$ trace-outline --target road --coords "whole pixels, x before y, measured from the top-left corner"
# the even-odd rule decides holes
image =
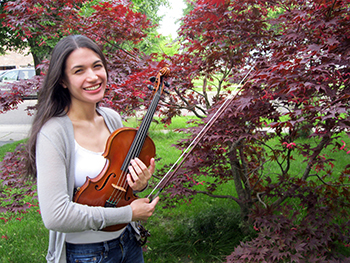
[[[33,106],[38,102],[35,100],[24,100],[24,102],[19,105],[17,109],[4,113],[0,113],[0,146],[20,140],[28,137],[29,131],[31,127],[31,124],[33,120],[33,116],[28,116],[25,110],[28,106]]]

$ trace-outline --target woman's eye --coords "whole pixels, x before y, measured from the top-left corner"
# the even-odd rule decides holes
[[[101,64],[97,64],[96,63],[95,68],[100,68],[104,66]]]

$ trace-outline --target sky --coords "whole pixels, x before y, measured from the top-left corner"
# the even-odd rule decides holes
[[[180,25],[180,23],[175,21],[182,17],[182,11],[186,6],[183,0],[168,0],[171,7],[170,8],[166,8],[162,6],[160,8],[158,12],[158,15],[164,15],[163,19],[160,23],[159,30],[158,28],[158,33],[159,33],[165,36],[171,35],[173,39],[177,37],[177,33],[176,32]]]

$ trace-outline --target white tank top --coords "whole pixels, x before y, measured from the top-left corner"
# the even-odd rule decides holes
[[[86,149],[82,147],[75,141],[75,188],[80,187],[85,183],[87,175],[91,179],[96,177],[101,171],[106,163],[106,159],[102,156],[103,152],[94,152]]]
[[[75,187],[81,187],[85,183],[87,175],[91,179],[96,177],[101,171],[106,163],[106,159],[102,156],[103,152],[94,152],[86,149],[82,147],[75,141]],[[124,231],[124,227],[123,229],[113,232],[96,231],[90,230],[80,232],[66,233],[66,242],[77,244],[91,243],[102,242],[114,239],[120,236],[120,234]]]

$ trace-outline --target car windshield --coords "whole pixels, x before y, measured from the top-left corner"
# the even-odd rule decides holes
[[[19,80],[24,80],[32,78],[35,74],[35,70],[33,69],[15,69],[17,70],[12,70],[4,72],[1,76],[1,72],[0,74],[0,82],[11,82]]]
[[[20,70],[19,74],[18,79],[28,79],[34,76],[35,75],[35,71],[33,70]]]
[[[18,72],[17,70],[13,71],[10,71],[4,74],[1,78],[1,80],[15,80],[13,81],[17,80]]]

